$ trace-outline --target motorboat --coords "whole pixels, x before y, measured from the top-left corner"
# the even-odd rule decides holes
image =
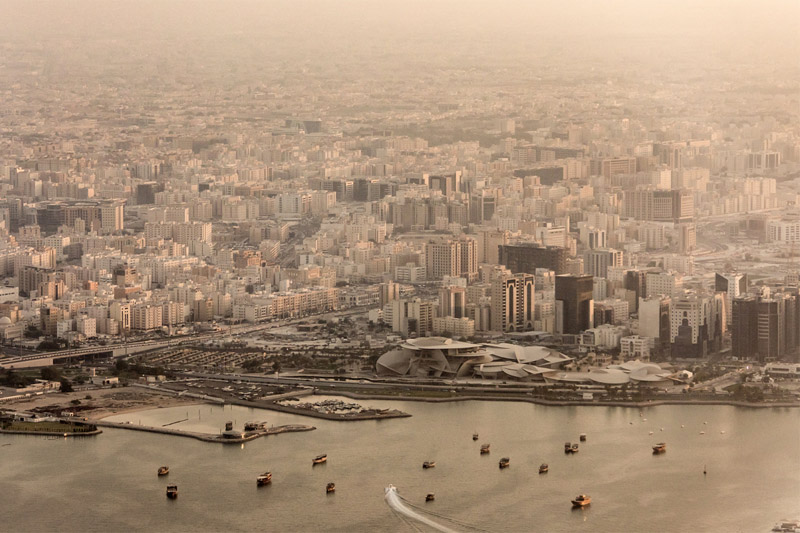
[[[272,480],[272,476],[271,472],[266,472],[256,477],[258,478],[257,479],[257,486],[264,486],[270,484]]]
[[[317,464],[325,463],[327,460],[327,455],[325,454],[321,454],[316,457],[312,460],[312,464],[316,465]]]
[[[436,465],[435,461],[424,461],[422,467],[424,468],[422,469],[427,469],[435,467]]]
[[[574,507],[583,507],[588,505],[591,503],[591,499],[588,495],[582,494],[575,497],[571,502]]]
[[[579,450],[579,446],[577,443],[573,443],[571,449],[571,453],[577,453]]]
[[[478,433],[474,433],[472,436],[472,440],[475,441],[477,441],[479,439],[479,435]]]
[[[330,493],[335,492],[335,483],[331,482],[329,482],[326,486],[326,493]]]
[[[426,496],[425,501],[428,502],[433,501],[435,500],[435,496],[434,493],[428,493]]]
[[[661,443],[656,444],[652,447],[653,451],[654,454],[658,454],[663,453],[666,451],[666,443]]]
[[[500,459],[499,464],[499,469],[503,469],[509,466],[511,460],[507,457],[505,457]]]
[[[490,444],[486,443],[481,446],[480,451],[481,454],[486,454],[490,453]]]
[[[549,466],[545,463],[544,463],[540,465],[539,470],[539,474],[547,473],[549,470]]]
[[[166,489],[166,494],[167,498],[172,499],[176,499],[178,495],[178,489],[177,485],[169,485]]]
[[[570,442],[566,442],[564,445],[564,452],[566,453],[570,453],[572,450],[571,444]]]
[[[790,533],[796,533],[800,532],[800,520],[788,520],[784,519],[774,526],[772,530],[773,532]]]
[[[587,438],[587,437],[586,433],[581,433],[579,437],[579,439],[581,442],[585,442]]]
[[[167,466],[160,466],[158,470],[158,476],[164,476],[168,474],[169,472],[169,467]]]

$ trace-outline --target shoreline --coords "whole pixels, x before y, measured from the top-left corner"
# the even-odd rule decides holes
[[[354,399],[362,399],[412,401],[435,403],[466,401],[524,402],[547,406],[627,407],[638,408],[666,405],[726,405],[736,407],[763,409],[770,408],[800,408],[800,402],[755,403],[732,400],[682,400],[670,399],[635,402],[631,401],[611,401],[607,402],[574,400],[550,400],[525,396],[493,396],[471,395],[457,396],[446,398],[429,398],[417,396],[391,395],[377,394],[373,395],[357,393],[346,391],[338,391],[327,394],[333,396],[342,396]]]
[[[26,435],[35,436],[53,436],[65,438],[70,437],[82,437],[95,436],[104,432],[99,429],[87,432],[82,432],[78,433],[74,432],[42,432],[36,431],[14,430],[6,430],[0,429],[0,434]]]
[[[101,421],[110,428],[116,422],[104,421],[109,417],[166,408],[227,404],[331,421],[346,422],[406,418],[413,415],[395,409],[384,413],[374,413],[345,417],[312,411],[303,411],[276,403],[217,398],[213,400],[179,397],[169,392],[147,387],[137,387],[133,390],[144,394],[134,400],[126,399],[122,405],[115,406],[113,396],[125,391],[128,387],[91,392],[97,396],[92,400],[98,403],[96,408],[78,411],[75,416],[96,424]],[[407,395],[375,394],[339,390],[319,391],[315,395],[326,396],[338,396],[358,400],[402,401],[434,403],[441,403],[467,401],[522,402],[538,405],[557,407],[619,407],[640,409],[665,405],[678,405],[697,406],[720,405],[751,409],[800,408],[800,402],[783,402],[755,403],[725,399],[657,399],[646,401],[609,401],[551,400],[523,395],[493,395],[469,394],[442,398]],[[71,396],[80,396],[83,392],[62,396],[60,402],[51,406],[55,410],[69,410]],[[30,406],[9,402],[8,407],[18,411],[44,407],[40,398]],[[54,433],[60,436],[64,433]]]

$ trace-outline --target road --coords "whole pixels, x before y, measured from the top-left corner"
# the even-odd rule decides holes
[[[392,389],[400,391],[416,390],[467,393],[471,392],[480,393],[496,393],[527,394],[547,384],[541,383],[516,383],[512,384],[504,383],[493,384],[479,383],[441,383],[437,384],[423,383],[416,381],[402,381],[397,379],[385,380],[344,378],[335,377],[301,376],[297,375],[289,376],[269,376],[225,374],[194,372],[176,372],[178,376],[186,378],[197,378],[233,382],[239,381],[277,385],[285,385],[323,389],[332,394],[336,393],[338,389],[359,389],[364,392]]]
[[[699,392],[706,391],[713,392],[717,389],[723,389],[731,385],[738,383],[740,380],[742,369],[737,369],[739,370],[732,371],[694,386],[692,390]]]

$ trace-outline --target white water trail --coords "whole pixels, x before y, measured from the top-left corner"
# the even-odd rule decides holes
[[[397,492],[397,489],[391,485],[385,489],[385,499],[390,507],[397,512],[419,522],[429,526],[439,531],[447,533],[456,533],[456,531],[427,518],[405,505]]]

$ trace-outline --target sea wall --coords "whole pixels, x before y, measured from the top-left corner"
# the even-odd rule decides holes
[[[731,400],[708,400],[696,399],[678,400],[674,399],[639,401],[608,401],[586,400],[550,400],[525,396],[519,396],[505,395],[501,396],[483,395],[462,395],[445,398],[437,398],[414,396],[356,393],[345,391],[330,391],[331,395],[347,397],[353,399],[402,400],[435,403],[465,401],[503,401],[524,402],[542,405],[555,406],[588,406],[611,407],[629,407],[636,408],[651,407],[661,405],[724,405],[749,408],[795,408],[800,407],[800,402],[771,402],[755,403]]]

